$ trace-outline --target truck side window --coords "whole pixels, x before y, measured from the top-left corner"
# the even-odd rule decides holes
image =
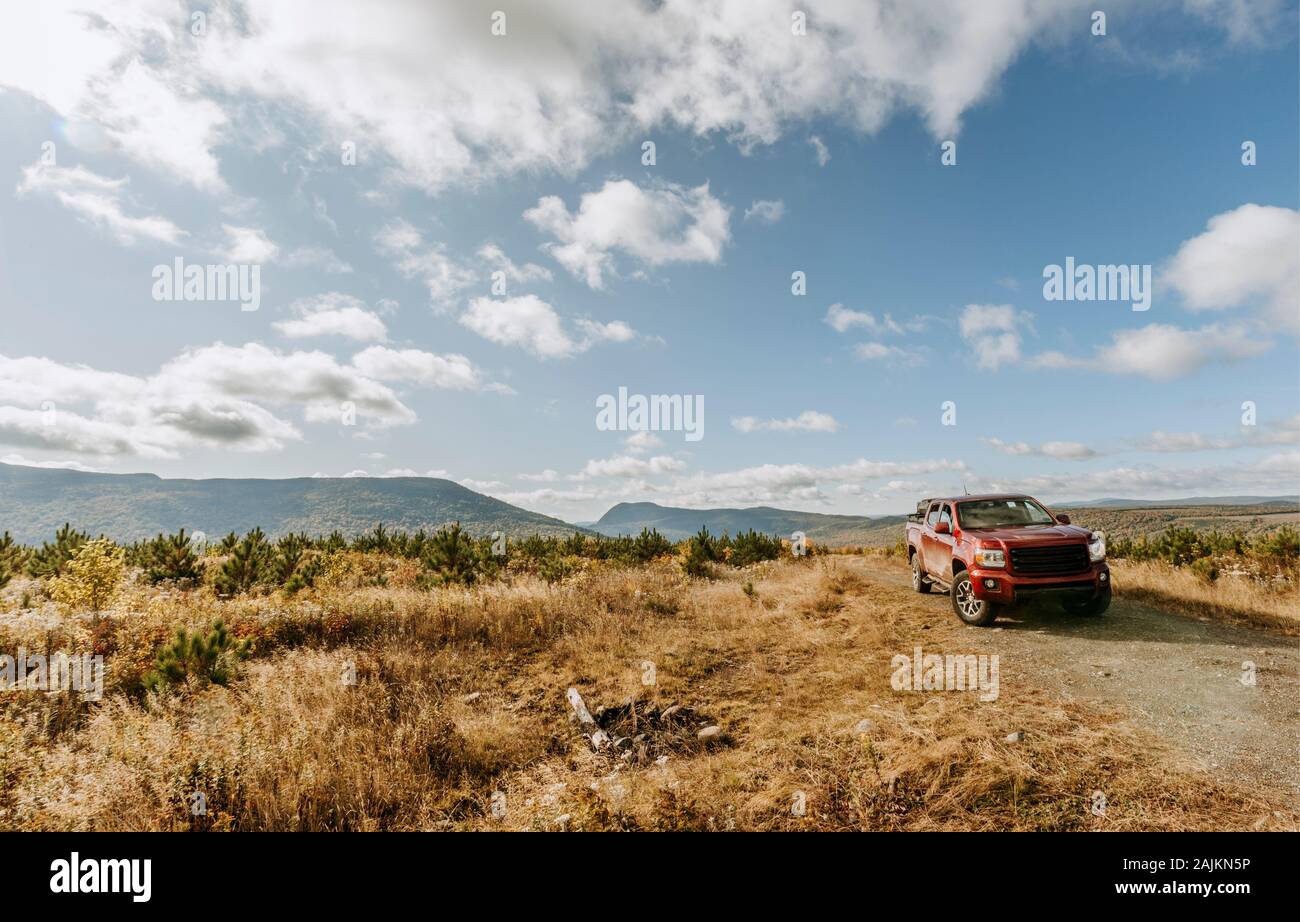
[[[933,526],[938,519],[940,507],[938,503],[932,505],[931,509],[930,509],[926,520],[929,525]]]
[[[950,507],[945,504],[938,519],[939,522],[947,522],[951,531],[952,519]]]

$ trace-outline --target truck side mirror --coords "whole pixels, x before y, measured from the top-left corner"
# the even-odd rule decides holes
[[[933,529],[936,534],[950,534],[950,526],[948,522],[942,522],[942,521],[935,524]]]
[[[1069,516],[1065,514],[1057,514],[1056,519],[1060,524],[1069,525],[1071,521]]]

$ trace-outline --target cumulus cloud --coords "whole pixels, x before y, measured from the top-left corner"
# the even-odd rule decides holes
[[[732,418],[731,426],[744,434],[758,431],[799,431],[832,433],[839,430],[840,424],[832,415],[812,410],[807,410],[792,418],[763,420],[750,416]]]
[[[541,359],[566,358],[585,351],[600,342],[624,343],[636,339],[639,334],[623,321],[604,323],[583,319],[575,321],[577,332],[571,333],[556,310],[547,302],[532,294],[497,299],[482,297],[472,299],[458,320],[461,324],[486,339],[499,345],[519,347]]]
[[[235,114],[250,106],[264,123],[283,109],[324,137],[366,139],[361,152],[378,160],[393,180],[432,192],[508,174],[552,172],[568,176],[648,130],[667,125],[699,136],[720,136],[747,151],[821,119],[874,134],[899,112],[916,113],[935,137],[955,137],[965,113],[993,93],[1002,74],[1036,38],[1076,26],[1089,8],[1083,1],[1007,0],[995,3],[937,0],[903,8],[894,0],[808,0],[808,33],[792,41],[788,3],[609,0],[577,14],[566,0],[542,0],[508,11],[508,40],[490,35],[484,10],[473,4],[357,4],[348,0],[284,0],[208,6],[206,33],[197,41],[172,2],[125,0],[91,12],[77,0],[13,5],[0,38],[0,82],[38,97],[66,117],[92,119],[126,155],[204,190],[221,189],[217,148],[245,129]],[[1279,6],[1228,0],[1185,0],[1193,11],[1238,40],[1270,32],[1260,8]],[[825,146],[815,137],[808,139],[824,165]],[[354,79],[357,62],[364,62],[365,79]]]
[[[784,216],[785,206],[783,200],[756,200],[744,211],[744,218],[746,222],[754,220],[764,224],[775,224]]]
[[[525,284],[538,281],[552,281],[552,274],[548,268],[532,263],[526,263],[521,266],[512,261],[500,246],[493,243],[486,243],[479,248],[476,255],[485,263],[489,273],[501,271],[508,282],[519,284]]]
[[[918,365],[925,359],[921,352],[873,341],[855,344],[853,352],[856,357],[865,361],[888,361],[908,365]]]
[[[1019,456],[1040,456],[1071,460],[1084,460],[1099,456],[1099,452],[1079,442],[1071,441],[1048,441],[1035,446],[1022,441],[1009,443],[997,438],[984,438],[984,442],[1004,454]]]
[[[620,252],[650,266],[682,262],[717,263],[729,238],[729,208],[711,195],[707,184],[690,189],[667,183],[642,188],[627,180],[608,180],[599,191],[583,194],[576,212],[571,212],[559,196],[546,196],[523,214],[526,220],[558,239],[544,249],[572,274],[594,289],[603,289],[606,275],[615,273],[614,252]]]
[[[644,460],[630,455],[612,457],[607,459],[589,460],[578,478],[613,477],[639,477],[683,470],[687,467],[685,462],[670,456],[655,456]]]
[[[1051,473],[1021,478],[1007,479],[971,478],[972,490],[996,492],[1008,491],[1027,492],[1047,501],[1076,501],[1116,496],[1159,499],[1211,494],[1292,493],[1300,470],[1300,450],[1269,455],[1252,462],[1232,465],[1194,467],[1154,466],[1127,466],[1098,471]]]
[[[38,163],[25,168],[15,192],[20,196],[35,194],[51,196],[80,219],[105,231],[123,244],[134,244],[143,240],[176,245],[187,234],[169,219],[157,215],[131,216],[126,213],[126,179],[111,179],[79,166],[67,168]]]
[[[414,384],[441,389],[464,390],[488,390],[505,393],[514,393],[511,389],[503,385],[487,382],[482,373],[468,358],[459,354],[438,354],[416,349],[394,349],[382,346],[371,346],[354,356],[351,364],[360,374],[378,381]]]
[[[831,156],[828,148],[819,136],[813,135],[808,138],[808,142],[814,149],[814,153],[816,161],[819,167],[824,167],[830,160]]]
[[[365,303],[355,297],[337,292],[328,293],[298,300],[290,305],[290,310],[296,315],[296,319],[276,322],[272,326],[288,338],[305,338],[321,336],[339,336],[361,342],[383,342],[387,340],[387,329],[383,320],[375,313],[367,309]]]
[[[375,236],[375,242],[379,251],[392,260],[394,267],[405,277],[420,280],[428,290],[431,305],[440,314],[453,308],[463,292],[477,281],[477,274],[451,257],[443,244],[426,242],[421,232],[409,222],[399,218],[385,225]]]
[[[649,430],[639,430],[631,434],[624,439],[624,445],[627,451],[633,454],[643,454],[663,446],[663,440]]]
[[[972,350],[978,367],[994,370],[1003,365],[1018,361],[1021,353],[1021,337],[1019,327],[1029,319],[1027,314],[1019,314],[1011,305],[988,305],[970,304],[960,314],[959,325],[960,334]]]
[[[1229,310],[1260,302],[1267,317],[1289,331],[1300,327],[1300,212],[1288,208],[1247,204],[1210,218],[1205,232],[1183,243],[1163,273],[1163,282],[1181,294],[1185,306],[1194,311]]]
[[[1156,380],[1167,380],[1186,375],[1215,362],[1236,362],[1262,354],[1272,346],[1269,342],[1243,328],[1212,325],[1192,330],[1178,328],[1167,324],[1151,324],[1140,328],[1116,331],[1110,344],[1100,347],[1091,358],[1072,357],[1058,352],[1043,353],[1032,360],[1032,366],[1051,369],[1074,368],[1094,370],[1117,375],[1137,375]]]
[[[840,333],[844,333],[852,329],[860,327],[873,335],[884,335],[889,334],[902,335],[908,332],[918,332],[924,329],[925,323],[923,318],[915,318],[900,324],[888,312],[878,319],[873,313],[848,309],[838,302],[828,307],[824,322]]]
[[[460,389],[493,389],[463,356],[446,356],[375,346],[361,352],[349,366],[320,351],[281,352],[256,343],[236,347],[217,343],[181,353],[150,376],[124,375],[32,356],[13,358],[0,355],[0,445],[69,451],[94,456],[134,455],[172,459],[195,447],[215,447],[246,451],[273,451],[303,437],[298,427],[274,411],[280,408],[297,408],[305,421],[344,424],[354,421],[362,430],[414,423],[416,416],[384,381]]]

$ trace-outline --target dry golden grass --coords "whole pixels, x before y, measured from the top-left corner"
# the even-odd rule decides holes
[[[1293,636],[1300,635],[1300,592],[1293,574],[1267,582],[1242,575],[1223,574],[1211,583],[1187,567],[1176,568],[1162,562],[1113,560],[1110,565],[1115,574],[1116,593],[1120,597],[1148,604],[1174,613],[1198,615],[1232,623],[1265,627]]]
[[[399,580],[387,587],[341,586],[303,597],[218,603],[204,596],[172,595],[142,614],[117,614],[117,641],[149,635],[167,621],[199,624],[218,614],[259,645],[235,683],[146,700],[116,692],[97,705],[12,691],[0,698],[0,829],[874,829],[1295,829],[1300,817],[1270,795],[1215,782],[1110,711],[1031,690],[1007,689],[991,704],[965,693],[902,694],[889,688],[890,657],[924,637],[927,652],[960,646],[956,621],[902,588],[872,582],[863,559],[825,557],[766,564],[710,582],[689,582],[667,563],[638,570],[594,568],[555,588],[526,577],[469,591],[421,592]],[[647,720],[644,760],[595,751],[571,725],[564,692],[577,686],[592,709],[633,701],[642,715],[680,702],[686,716],[671,732]],[[207,797],[208,815],[190,816],[188,795],[199,789]],[[1093,790],[1107,793],[1105,816],[1090,813]],[[694,735],[707,722],[723,731],[708,744]],[[341,681],[348,661],[356,666],[356,685]]]

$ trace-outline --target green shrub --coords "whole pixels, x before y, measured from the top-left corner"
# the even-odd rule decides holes
[[[762,561],[779,559],[783,546],[780,537],[760,534],[752,529],[738,534],[731,541],[730,564],[741,567]]]
[[[468,534],[457,523],[451,527],[444,529],[431,536],[425,544],[422,561],[434,585],[472,585],[479,579],[483,564],[478,548]]]
[[[89,538],[88,534],[71,529],[70,523],[66,523],[56,534],[54,543],[45,542],[40,549],[33,552],[29,557],[27,564],[29,575],[40,578],[46,578],[58,576],[73,558],[78,550]]]
[[[247,656],[251,646],[251,640],[236,641],[231,638],[222,620],[217,618],[206,635],[197,631],[191,633],[182,628],[177,629],[173,640],[156,652],[154,669],[144,675],[142,682],[146,689],[157,690],[176,684],[187,684],[192,680],[200,684],[212,684],[225,685],[233,677],[237,662]]]
[[[14,542],[9,532],[5,531],[0,539],[0,588],[4,587],[13,577],[22,571],[26,562],[26,549]]]
[[[1217,581],[1219,574],[1219,570],[1212,558],[1206,557],[1193,561],[1189,568],[1195,575],[1206,582],[1213,582]]]
[[[716,559],[716,550],[706,529],[702,527],[701,532],[691,538],[687,543],[680,564],[682,571],[688,576],[695,578],[712,578],[714,574],[713,564]]]
[[[194,585],[201,581],[203,570],[193,549],[191,538],[181,529],[177,534],[168,536],[160,534],[147,545],[146,560],[146,577],[150,583],[172,582],[182,586]]]
[[[266,580],[271,573],[273,550],[261,529],[256,527],[234,546],[230,556],[223,565],[214,582],[214,589],[219,597],[230,598],[250,591]]]

